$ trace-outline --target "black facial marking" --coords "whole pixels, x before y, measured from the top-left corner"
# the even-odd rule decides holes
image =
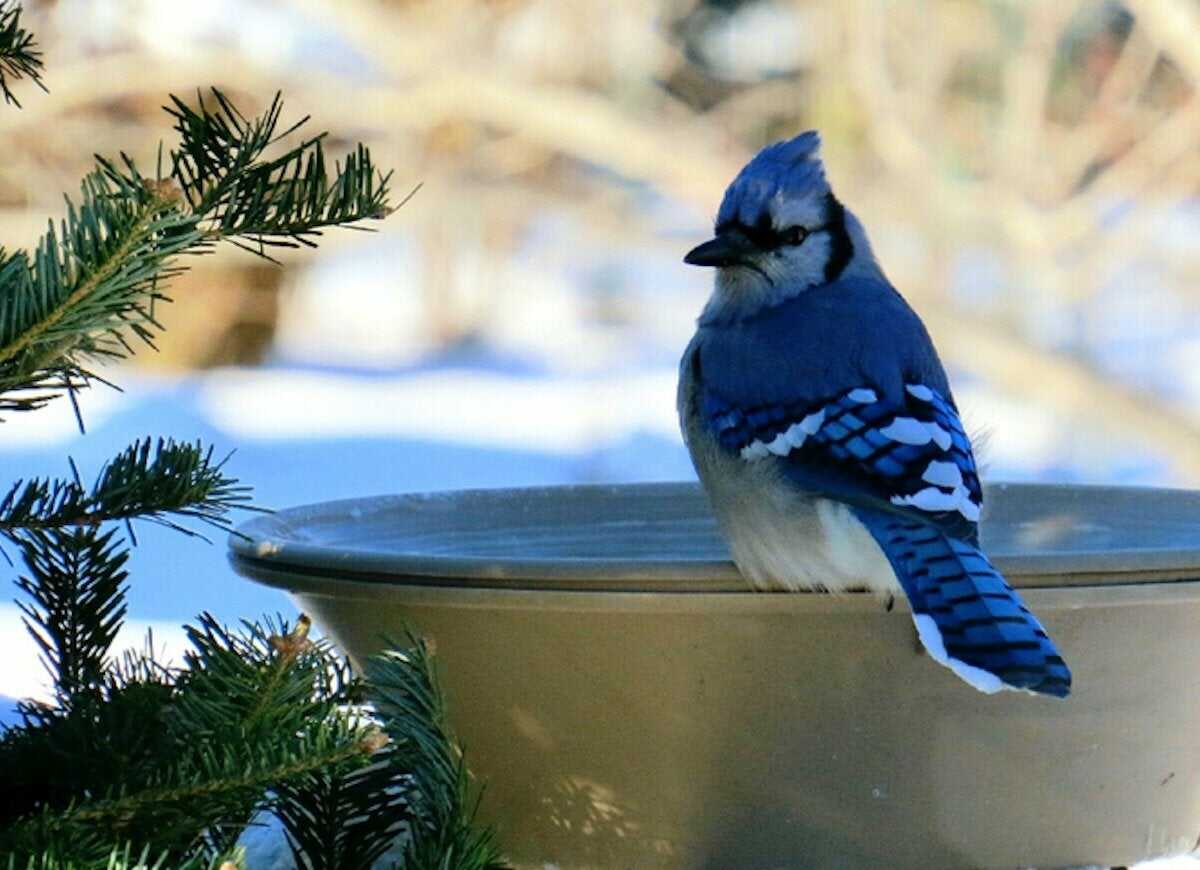
[[[801,244],[807,236],[823,227],[810,229],[798,226],[776,229],[769,214],[764,212],[752,226],[737,220],[724,222],[716,227],[717,234],[730,231],[737,231],[747,237],[762,251],[772,251],[785,246]]]
[[[809,236],[818,233],[827,233],[830,237],[830,257],[826,264],[825,279],[830,282],[840,275],[852,257],[853,245],[845,224],[844,207],[831,193],[826,195],[824,202],[824,222],[811,228],[798,225],[776,229],[768,213],[763,212],[752,225],[736,219],[722,222],[715,227],[716,233],[737,232],[749,239],[760,250],[765,252],[777,250],[782,247],[802,245]]]
[[[829,258],[826,263],[825,272],[826,283],[836,280],[844,270],[853,256],[853,244],[846,226],[844,207],[831,192],[825,196],[825,227],[830,239]]]
[[[773,227],[769,214],[763,213],[752,226],[739,220],[727,221],[715,226],[717,235],[730,231],[735,231],[739,232],[751,240],[760,250],[768,251],[777,247],[782,243],[779,235]]]

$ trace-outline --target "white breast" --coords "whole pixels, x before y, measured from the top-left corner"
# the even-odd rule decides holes
[[[846,505],[828,499],[805,495],[780,478],[776,459],[749,461],[720,452],[711,440],[689,433],[688,441],[697,471],[740,572],[757,589],[768,590],[844,592],[854,590],[869,590],[885,595],[902,591],[892,569],[873,537]]]
[[[702,428],[690,362],[694,343],[683,356],[678,401],[683,434],[699,477],[740,572],[757,589],[768,590],[841,592],[866,589],[887,596],[901,591],[893,570],[872,536],[845,504],[799,492],[780,476],[779,459],[773,456],[750,460],[723,451]]]
[[[759,473],[765,462],[749,467],[727,469],[733,474],[702,474],[714,511],[727,538],[733,559],[741,572],[756,589],[769,590],[845,592],[864,589],[882,594],[894,594],[902,591],[891,567],[873,537],[845,504],[818,497],[810,497],[794,492],[778,479],[761,480],[756,484],[745,478]]]

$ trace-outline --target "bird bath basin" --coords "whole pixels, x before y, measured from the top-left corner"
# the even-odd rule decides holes
[[[1122,864],[1194,847],[1200,827],[1200,493],[1111,487],[999,485],[988,488],[983,545],[1055,638],[1074,673],[1074,693],[1065,701],[1014,693],[979,695],[921,651],[904,601],[888,612],[874,596],[750,593],[731,564],[697,484],[646,484],[459,492],[339,501],[286,510],[241,526],[248,539],[230,538],[232,565],[246,577],[287,590],[354,659],[361,661],[407,625],[434,642],[455,730],[467,746],[469,766],[488,784],[482,809],[516,866],[573,868],[996,867]]]

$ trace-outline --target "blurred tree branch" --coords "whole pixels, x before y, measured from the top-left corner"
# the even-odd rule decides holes
[[[45,86],[41,79],[42,67],[41,53],[37,48],[33,34],[22,27],[20,22],[21,8],[8,0],[0,0],[0,90],[6,101],[20,107],[20,103],[11,90],[10,83],[26,77],[45,91]]]
[[[1034,4],[1011,1],[898,4],[873,0],[760,3],[804,25],[791,68],[745,81],[724,80],[706,62],[702,38],[737,39],[737,28],[721,31],[744,7],[676,0],[657,5],[617,0],[600,17],[583,0],[524,0],[496,5],[467,0],[420,4],[364,0],[293,0],[287,7],[361,59],[367,75],[313,77],[233,51],[194,48],[186,56],[149,48],[110,51],[56,72],[56,98],[0,120],[0,143],[27,155],[35,127],[90,112],[135,125],[155,107],[140,95],[138,81],[180,91],[212,79],[258,92],[284,79],[298,104],[352,130],[371,117],[363,138],[390,162],[402,162],[429,181],[449,215],[474,214],[478,219],[438,226],[432,212],[384,230],[416,234],[435,267],[425,283],[426,310],[444,339],[486,329],[488,282],[468,287],[452,265],[464,250],[484,249],[487,260],[509,258],[538,216],[551,212],[579,221],[599,248],[684,249],[640,203],[644,189],[691,206],[702,222],[743,160],[766,140],[817,124],[823,128],[830,171],[843,198],[867,217],[888,270],[938,331],[950,363],[975,370],[999,388],[1052,403],[1091,401],[1077,410],[1100,428],[1136,438],[1173,459],[1181,479],[1200,481],[1196,417],[1132,383],[1116,383],[1078,343],[1046,348],[1033,335],[1029,298],[1082,319],[1119,266],[1151,256],[1191,311],[1200,309],[1198,252],[1155,253],[1162,216],[1194,195],[1200,176],[1200,37],[1200,12],[1186,0],[1139,0],[1123,6],[1092,0]],[[1009,269],[1007,292],[981,311],[956,302],[951,285],[954,258],[973,245],[995,251]],[[17,172],[0,169],[0,228],[9,239],[27,202],[62,184],[41,182],[62,168],[28,159]],[[900,230],[919,240],[920,254],[904,260],[887,243]],[[989,347],[987,371],[968,339]]]

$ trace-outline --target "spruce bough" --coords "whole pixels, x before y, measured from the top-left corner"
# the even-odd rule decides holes
[[[0,869],[238,868],[245,860],[235,841],[250,821],[266,810],[280,820],[297,866],[313,870],[371,867],[403,832],[397,867],[471,870],[503,867],[492,833],[474,826],[475,802],[462,757],[445,724],[443,704],[427,647],[415,636],[369,663],[365,680],[325,641],[309,638],[309,620],[264,619],[231,629],[204,613],[187,630],[191,647],[180,667],[158,661],[149,637],[144,650],[115,654],[113,644],[126,612],[127,560],[136,522],[158,523],[189,534],[230,530],[231,510],[252,509],[249,490],[225,472],[225,460],[204,444],[145,438],[116,455],[87,483],[73,463],[64,479],[14,480],[0,487],[0,548],[14,569],[19,606],[54,687],[50,702],[21,701],[21,723],[0,733]],[[381,219],[391,212],[389,181],[362,144],[330,168],[319,134],[282,146],[308,119],[282,129],[280,96],[258,117],[248,117],[217,90],[190,103],[172,96],[166,109],[179,139],[147,174],[129,156],[99,157],[57,226],[52,222],[32,252],[0,250],[0,418],[35,410],[105,380],[95,368],[153,345],[162,328],[156,316],[172,277],[187,269],[189,258],[226,242],[268,259],[288,247],[313,246],[323,230]],[[33,37],[20,24],[20,8],[0,0],[0,94],[19,107],[11,86],[24,77],[41,86],[41,61]]]

